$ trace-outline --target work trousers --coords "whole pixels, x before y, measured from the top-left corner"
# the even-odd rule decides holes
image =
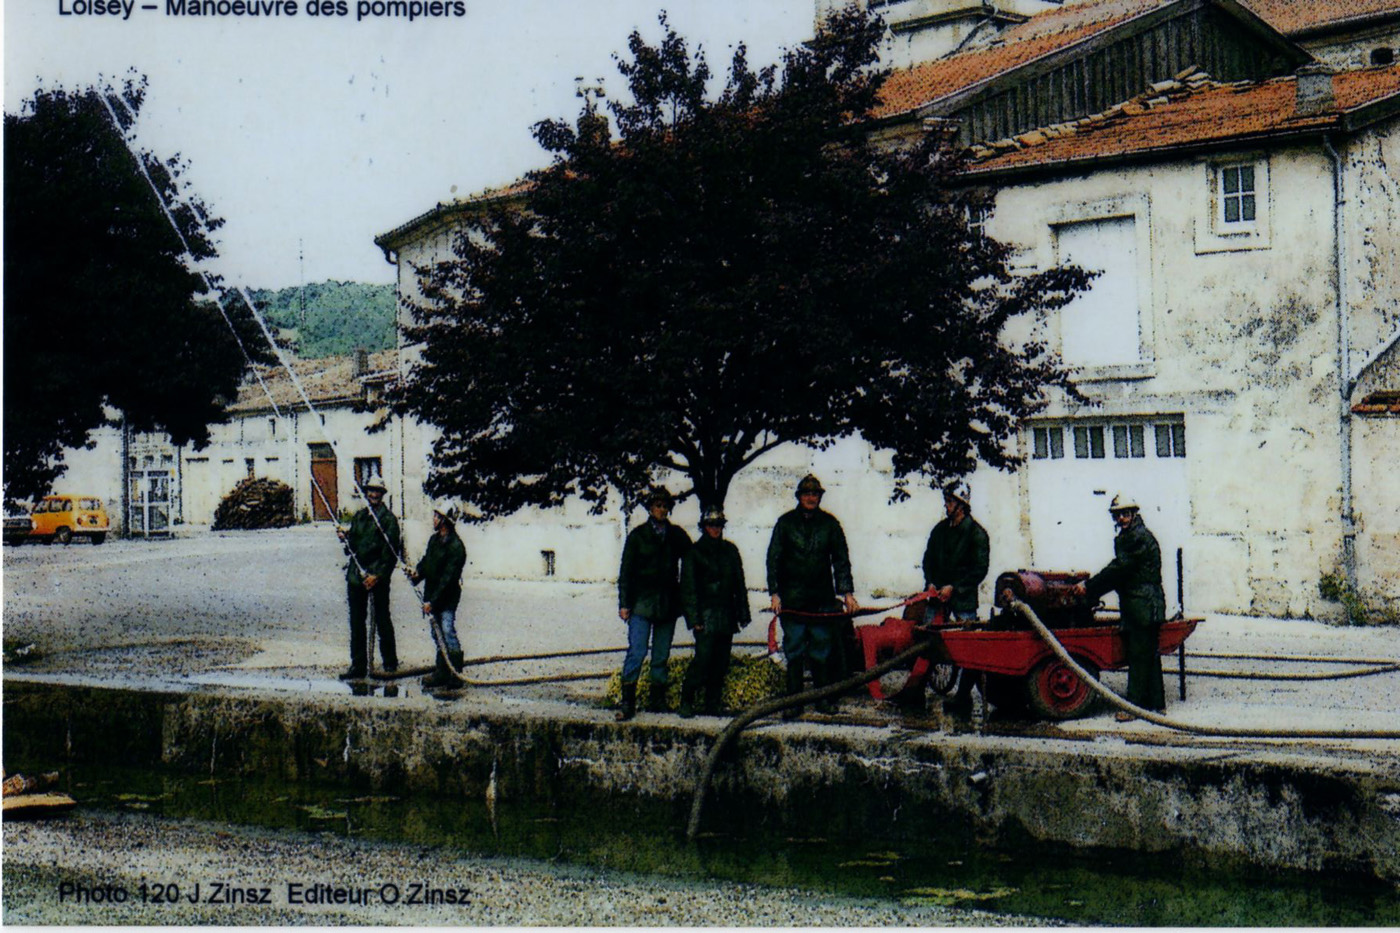
[[[461,647],[455,626],[456,614],[456,609],[446,609],[440,611],[436,611],[432,614],[441,627],[446,646],[449,651],[460,651]]]
[[[650,643],[651,655],[651,682],[658,684],[666,684],[668,680],[667,667],[674,633],[675,621],[663,622],[653,622],[633,612],[627,621],[628,629],[628,649],[624,659],[621,677],[622,683],[637,683]]]
[[[1129,622],[1125,621],[1122,631],[1128,668],[1127,700],[1146,710],[1161,711],[1165,710],[1165,697],[1161,659],[1159,651],[1160,624]]]
[[[349,608],[350,647],[351,669],[362,672],[367,670],[366,644],[367,640],[366,625],[370,600],[373,599],[375,626],[378,636],[381,657],[386,670],[396,668],[398,664],[395,637],[390,614],[390,587],[388,579],[381,579],[372,590],[366,590],[362,584],[347,584],[347,596]]]
[[[841,620],[837,618],[816,618],[783,613],[781,617],[783,632],[783,650],[791,676],[796,676],[805,664],[812,674],[814,686],[820,687],[840,679],[840,667],[844,662],[845,653],[837,643]],[[803,611],[831,611],[832,607],[824,605],[816,609]]]
[[[720,708],[724,682],[730,665],[733,632],[726,626],[722,631],[716,626],[707,626],[704,631],[695,633],[695,645],[694,656],[686,674],[683,686],[683,696],[693,698],[698,690],[703,689],[705,693],[704,707],[714,711]]]

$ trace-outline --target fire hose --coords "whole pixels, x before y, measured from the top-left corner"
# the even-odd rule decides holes
[[[915,659],[928,650],[929,641],[921,640],[905,650],[866,670],[841,681],[795,694],[782,696],[755,705],[739,714],[722,730],[708,756],[693,801],[687,831],[687,838],[693,841],[698,833],[705,795],[721,756],[738,733],[756,720],[792,707],[840,696],[862,686]]]
[[[1296,729],[1269,729],[1234,727],[1206,726],[1181,722],[1133,704],[1106,687],[1080,666],[1028,605],[1014,597],[1009,600],[1009,607],[1017,611],[1025,618],[1060,661],[1066,665],[1093,691],[1112,705],[1144,721],[1191,734],[1210,736],[1252,738],[1337,738],[1360,739],[1400,739],[1400,730]],[[1385,669],[1400,670],[1400,664],[1391,664]]]

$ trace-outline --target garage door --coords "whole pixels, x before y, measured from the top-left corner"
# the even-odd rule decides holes
[[[1177,609],[1176,549],[1185,547],[1190,535],[1190,513],[1186,479],[1186,437],[1184,421],[1178,417],[1161,416],[1128,420],[1079,420],[1035,424],[1030,428],[1031,456],[1028,468],[1032,557],[1036,569],[1096,571],[1112,559],[1114,528],[1107,510],[1112,497],[1120,492],[1137,499],[1144,520],[1161,545],[1168,615]],[[1116,594],[1104,600],[1116,606]]]

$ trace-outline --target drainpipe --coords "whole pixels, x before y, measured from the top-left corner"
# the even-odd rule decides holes
[[[1349,308],[1347,290],[1347,257],[1345,236],[1344,213],[1346,202],[1344,180],[1344,162],[1330,140],[1324,136],[1323,147],[1332,163],[1334,188],[1334,258],[1336,277],[1338,352],[1339,420],[1341,485],[1342,561],[1347,584],[1354,592],[1356,588],[1355,535],[1352,480],[1352,430],[1351,397],[1353,386],[1350,374],[1349,325]]]

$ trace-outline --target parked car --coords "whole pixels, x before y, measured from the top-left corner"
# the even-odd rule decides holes
[[[3,522],[3,543],[9,545],[22,544],[28,539],[34,526],[33,520],[28,512],[11,513],[7,510]]]
[[[98,497],[77,495],[50,495],[40,500],[29,514],[33,524],[29,540],[67,544],[75,537],[87,537],[95,545],[103,543],[109,530],[109,519],[102,500]]]

